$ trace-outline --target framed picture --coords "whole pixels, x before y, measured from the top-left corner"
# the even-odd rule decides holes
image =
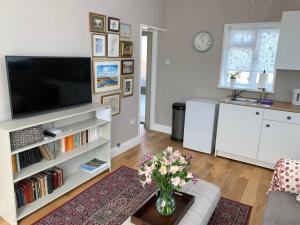
[[[107,61],[93,60],[93,68],[94,92],[97,93],[107,92],[110,91],[119,90],[121,86],[120,81],[120,61]]]
[[[121,41],[120,43],[121,47],[120,45],[120,51],[121,57],[128,57],[128,58],[132,57],[133,49],[133,42],[131,41]]]
[[[134,77],[132,76],[127,76],[122,78],[122,94],[123,98],[126,97],[133,96],[133,90],[134,86],[133,85],[134,81]]]
[[[90,13],[89,15],[90,31],[91,32],[103,33],[106,32],[106,16],[99,14],[94,13]]]
[[[125,24],[121,23],[120,26],[120,37],[123,38],[131,38],[131,25],[127,24]]]
[[[121,94],[119,93],[115,93],[113,94],[105,95],[101,97],[101,103],[105,105],[110,105],[111,107],[111,115],[113,116],[119,114],[120,114],[121,110]]]
[[[120,38],[119,34],[109,33],[107,35],[107,57],[114,58],[118,58],[120,55]]]
[[[108,31],[115,32],[120,32],[120,19],[111,17],[108,17]]]
[[[121,63],[122,64],[121,67],[121,73],[122,75],[133,74],[134,72],[134,60],[122,60]]]
[[[93,34],[92,37],[92,47],[93,57],[105,57],[106,55],[106,34]]]

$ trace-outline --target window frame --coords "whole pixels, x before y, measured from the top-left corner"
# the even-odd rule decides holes
[[[245,88],[236,86],[237,87],[228,86],[224,84],[227,83],[223,80],[226,79],[225,72],[225,64],[224,60],[226,59],[225,53],[228,52],[230,46],[229,43],[230,33],[229,33],[231,28],[238,29],[256,29],[256,30],[260,28],[265,29],[269,28],[273,29],[276,28],[280,29],[280,22],[261,22],[257,23],[250,23],[228,24],[224,24],[223,42],[221,60],[219,78],[218,85],[217,87],[222,89],[239,90],[243,90],[255,92],[260,92],[262,91],[256,88],[246,87]],[[276,73],[277,71],[274,67],[274,76],[273,81],[272,90],[269,89],[265,91],[268,93],[275,93]],[[250,74],[250,79],[253,80],[253,71],[251,71]],[[256,39],[255,42],[256,44]]]

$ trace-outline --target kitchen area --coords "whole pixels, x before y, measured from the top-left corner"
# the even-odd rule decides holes
[[[186,102],[186,108],[183,141],[183,146],[187,148],[221,157],[229,158],[235,160],[272,169],[277,160],[282,158],[295,159],[300,159],[300,89],[289,90],[292,97],[292,102],[282,102],[269,99],[266,90],[268,77],[264,77],[265,70],[257,81],[257,92],[250,94],[251,98],[245,97],[246,96],[242,87],[232,88],[232,95],[224,98],[218,101],[211,99],[191,99]],[[300,48],[300,29],[298,29],[300,20],[300,11],[284,12],[280,26],[280,34],[276,54],[275,71],[281,70],[296,71],[300,71],[300,60],[299,56]],[[258,98],[253,98],[256,94]]]

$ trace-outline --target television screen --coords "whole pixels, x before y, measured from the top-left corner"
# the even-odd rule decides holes
[[[62,57],[36,57],[14,56],[6,56],[7,73],[9,86],[12,115],[13,118],[30,114],[39,113],[56,109],[92,102],[91,78],[90,65],[91,61],[90,58],[84,57],[76,57],[72,58]]]

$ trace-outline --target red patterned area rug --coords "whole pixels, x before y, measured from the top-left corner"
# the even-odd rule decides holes
[[[248,225],[249,223],[250,216],[251,214],[252,206],[247,205],[231,200],[225,198],[221,198],[208,224],[209,225]]]
[[[126,167],[121,167],[101,180],[60,207],[33,224],[36,225],[120,225],[126,221],[154,192],[155,191],[154,186],[148,186],[144,190],[139,181],[136,170]],[[221,199],[208,225],[248,225],[248,223],[251,211],[251,207],[243,204],[222,198]]]

